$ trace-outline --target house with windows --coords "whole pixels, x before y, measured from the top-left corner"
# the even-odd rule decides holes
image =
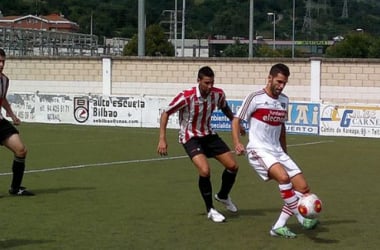
[[[24,16],[4,16],[0,15],[0,28],[20,29],[34,29],[47,31],[68,32],[75,33],[79,31],[79,26],[78,24],[67,19],[61,14],[54,13],[49,15],[43,16],[28,15]]]

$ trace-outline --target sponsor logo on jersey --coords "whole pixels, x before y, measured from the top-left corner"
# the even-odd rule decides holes
[[[258,109],[253,113],[252,117],[268,124],[274,126],[278,126],[287,121],[287,112],[284,110],[261,109]]]

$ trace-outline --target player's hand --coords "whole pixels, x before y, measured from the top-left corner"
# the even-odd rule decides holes
[[[161,156],[166,156],[167,154],[167,150],[168,146],[166,142],[162,140],[160,140],[160,141],[157,148],[157,153]]]
[[[12,117],[13,123],[15,125],[20,125],[21,124],[21,120],[20,119],[16,117]]]
[[[245,148],[243,144],[239,143],[235,145],[235,152],[238,156],[246,154],[245,153]]]

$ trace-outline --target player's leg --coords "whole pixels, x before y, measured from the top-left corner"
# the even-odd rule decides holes
[[[12,151],[14,155],[14,159],[12,165],[13,176],[10,191],[9,189],[10,194],[19,195],[32,195],[34,194],[26,190],[21,185],[25,168],[25,160],[27,152],[26,148],[19,135],[18,131],[9,121],[5,119],[0,119],[0,141],[2,145],[3,145]]]
[[[235,182],[238,170],[238,166],[234,157],[234,156],[227,145],[217,134],[208,138],[204,146],[207,150],[210,157],[215,157],[223,166],[225,168],[222,174],[222,179],[221,186],[219,192],[215,195],[215,199],[220,202],[224,204],[229,211],[233,212],[237,212],[237,208],[230,198],[229,194]]]
[[[247,148],[247,153],[249,164],[253,167],[256,172],[264,181],[268,181],[272,179],[276,181],[279,185],[281,197],[282,197],[284,201],[284,205],[281,210],[280,216],[276,222],[272,227],[270,231],[270,235],[288,238],[294,238],[297,236],[286,227],[286,223],[293,214],[292,209],[286,204],[289,202],[294,203],[294,199],[295,199],[291,193],[292,191],[291,182],[288,174],[279,161],[273,154],[264,150],[260,150]]]
[[[210,172],[210,167],[206,156],[204,153],[202,146],[199,141],[199,139],[193,138],[183,145],[185,150],[191,159],[194,165],[197,169],[199,175],[198,182],[198,187],[205,204],[208,218],[216,222],[222,222],[225,220],[224,216],[215,210],[213,206],[212,191],[212,186],[210,178],[211,173]]]
[[[207,217],[213,221],[216,222],[223,222],[225,221],[225,217],[214,208],[212,198],[212,185],[210,179],[210,169],[207,158],[204,154],[198,154],[192,158],[193,164],[197,167],[199,175],[199,179],[198,184],[201,195],[205,203],[207,212]]]
[[[306,194],[310,192],[310,189],[308,185],[304,175],[301,173],[300,173],[296,175],[292,177],[291,176],[291,181],[294,189],[295,191],[300,193],[302,195]]]
[[[25,161],[27,153],[26,145],[22,141],[20,136],[18,133],[14,133],[3,141],[3,145],[12,151],[14,155],[12,166],[12,170],[13,174],[11,185],[9,192],[13,195],[34,195],[32,192],[28,191],[23,187],[21,185],[25,169]]]
[[[290,178],[293,185],[293,187],[298,198],[299,198],[303,195],[310,193],[310,189],[307,183],[305,176],[301,173],[298,174]],[[314,229],[317,225],[320,222],[316,219],[311,219],[305,218],[301,215],[297,217],[297,218],[300,224],[306,229]]]
[[[278,162],[271,166],[268,172],[269,177],[276,180],[278,183],[281,196],[284,202],[280,215],[278,219],[272,228],[270,232],[271,236],[280,236],[282,237],[293,238],[297,236],[293,233],[285,226],[287,221],[292,215],[296,216],[298,221],[306,228],[311,227],[313,223],[308,223],[309,219],[304,218],[299,212],[297,207],[298,203],[298,197],[293,187],[289,174],[290,173],[292,174],[296,172],[299,174],[301,173],[294,163],[294,167],[293,171],[289,171],[289,165],[285,166]]]
[[[206,156],[203,154],[198,154],[191,159],[193,163],[197,169],[199,176],[198,186],[206,206],[207,211],[209,211],[211,207],[212,208],[213,208],[212,195],[212,187],[210,179],[210,169]]]
[[[222,184],[219,192],[218,193],[219,198],[223,199],[227,199],[230,192],[235,182],[238,169],[236,162],[231,152],[227,152],[222,154],[215,157],[225,168],[222,175]]]
[[[312,229],[317,225],[318,221],[305,218],[300,214],[297,207],[299,198],[300,197],[296,194],[302,192],[308,193],[309,189],[305,179],[303,175],[297,165],[290,159],[282,163],[284,164],[277,163],[272,166],[269,171],[269,176],[276,180],[279,184],[281,196],[285,203],[278,219],[272,228],[277,228],[285,226],[288,219],[293,215],[295,215],[300,224],[307,229]]]
[[[222,179],[221,186],[219,192],[215,195],[215,199],[220,202],[224,204],[228,210],[232,212],[236,212],[238,211],[237,206],[233,203],[229,194],[235,182],[237,174],[238,168],[235,160],[231,152],[226,152],[226,153],[219,155],[215,157],[225,168],[222,174]]]
[[[297,206],[298,198],[295,193],[293,189],[292,184],[288,175],[282,164],[277,162],[272,165],[268,170],[268,174],[270,178],[276,180],[278,184],[281,197],[284,202],[284,206],[283,206],[279,217],[277,221],[272,228],[279,228],[285,226],[287,221],[291,216],[297,212]]]

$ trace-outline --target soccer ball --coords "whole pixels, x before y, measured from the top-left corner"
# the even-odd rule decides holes
[[[318,217],[322,209],[322,201],[314,194],[306,194],[301,197],[298,202],[298,210],[300,214],[306,218],[308,218],[312,219]]]

